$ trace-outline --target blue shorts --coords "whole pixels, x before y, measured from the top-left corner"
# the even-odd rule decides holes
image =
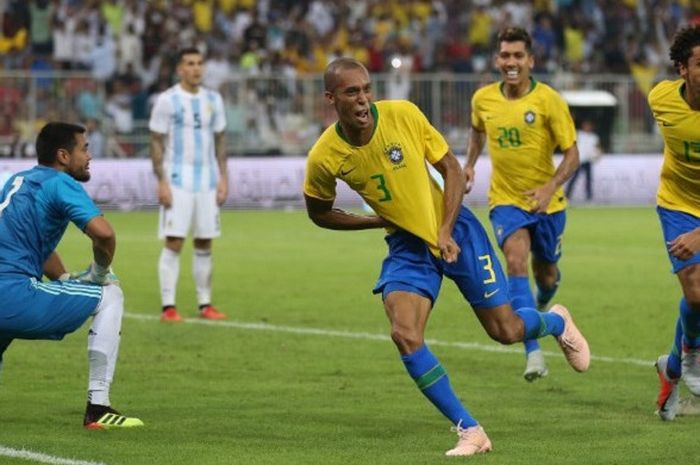
[[[384,259],[380,276],[372,292],[382,293],[384,298],[390,292],[399,290],[413,292],[427,297],[434,303],[438,297],[443,275],[454,281],[462,294],[474,309],[493,308],[510,302],[507,282],[499,261],[484,229],[475,216],[466,208],[462,206],[453,231],[453,238],[462,250],[456,262],[447,264],[442,258],[433,255],[424,241],[410,233],[400,230],[384,238],[389,245],[389,255]]]
[[[657,206],[657,213],[660,220],[665,242],[665,247],[668,253],[668,243],[676,238],[680,235],[692,231],[700,226],[700,218],[690,214],[676,210],[672,210]],[[700,263],[700,252],[687,260],[681,260],[673,256],[669,253],[668,255],[672,265],[673,274],[691,265]]]
[[[499,206],[492,208],[489,215],[494,233],[500,248],[503,248],[504,241],[517,230],[524,228],[529,231],[531,239],[531,253],[538,259],[551,263],[557,263],[561,257],[562,241],[566,220],[566,214],[564,210],[550,214],[542,213],[531,213],[515,206]]]
[[[102,286],[74,281],[60,281],[44,282],[22,276],[7,278],[0,278],[0,339],[43,339],[60,340],[67,334],[77,330],[95,312],[102,298]]]

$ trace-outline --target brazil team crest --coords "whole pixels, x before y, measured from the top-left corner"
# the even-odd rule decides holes
[[[532,124],[535,122],[536,116],[534,112],[530,110],[529,110],[525,112],[524,116],[524,120],[526,123],[531,125]]]
[[[395,165],[399,165],[404,159],[402,149],[400,144],[396,143],[393,143],[388,145],[385,149],[385,154],[391,162]]]

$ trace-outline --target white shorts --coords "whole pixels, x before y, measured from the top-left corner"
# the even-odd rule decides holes
[[[168,237],[186,238],[191,230],[194,239],[211,239],[221,236],[219,208],[216,199],[216,190],[200,192],[190,192],[171,185],[172,199],[172,204],[170,208],[160,207],[159,228],[158,238],[162,239]]]

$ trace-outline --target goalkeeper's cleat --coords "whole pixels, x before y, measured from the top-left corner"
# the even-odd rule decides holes
[[[668,355],[660,355],[655,364],[656,369],[660,384],[659,393],[656,402],[657,410],[656,412],[663,421],[672,421],[678,413],[679,407],[679,388],[678,379],[673,379],[669,377],[667,373]]]
[[[585,338],[575,324],[568,310],[560,304],[556,304],[551,307],[550,312],[560,315],[564,320],[565,325],[563,333],[556,339],[566,358],[571,367],[578,372],[584,372],[588,370],[590,363],[590,351],[589,346]]]
[[[86,409],[84,420],[84,426],[86,429],[95,430],[121,428],[131,428],[144,426],[144,424],[139,418],[129,417],[123,415],[109,406],[105,406],[88,403]]]
[[[221,320],[226,319],[226,315],[217,310],[215,307],[210,305],[206,305],[199,310],[199,317],[203,319],[214,320]]]
[[[527,358],[526,367],[523,376],[527,382],[532,382],[540,378],[546,377],[548,374],[548,370],[541,350],[537,349],[527,354]]]
[[[682,350],[681,360],[682,370],[682,377],[689,391],[696,396],[700,395],[700,347],[691,348],[684,344]]]
[[[473,426],[468,428],[463,428],[459,425],[451,429],[457,433],[459,438],[455,447],[447,451],[444,455],[451,456],[469,456],[477,454],[490,452],[493,448],[490,440],[483,429],[480,425]]]
[[[180,316],[175,307],[168,307],[162,311],[160,318],[161,322],[175,323],[182,322],[183,318]]]

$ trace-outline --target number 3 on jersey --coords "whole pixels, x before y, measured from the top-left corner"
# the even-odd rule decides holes
[[[369,177],[376,181],[376,188],[383,193],[383,197],[378,199],[379,202],[383,202],[392,200],[392,197],[387,185],[383,174],[376,174]]]

